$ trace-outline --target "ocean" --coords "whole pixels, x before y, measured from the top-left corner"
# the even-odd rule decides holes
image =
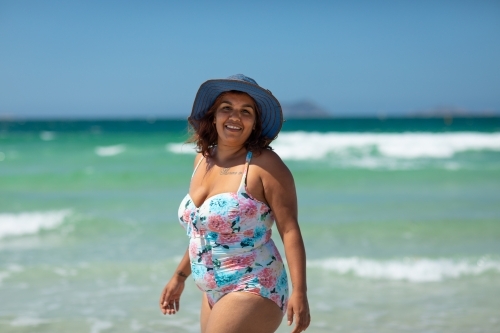
[[[500,118],[382,119],[353,118],[288,120],[272,146],[293,172],[298,192],[299,220],[307,251],[307,273],[312,322],[308,332],[500,332]],[[0,332],[199,332],[200,292],[188,278],[180,312],[174,316],[163,316],[158,307],[159,294],[173,272],[189,241],[177,219],[178,206],[188,189],[194,154],[193,146],[184,143],[187,137],[185,120],[147,120],[23,121],[0,121]],[[284,321],[278,332],[291,332]],[[279,235],[275,230],[273,236],[282,251]]]

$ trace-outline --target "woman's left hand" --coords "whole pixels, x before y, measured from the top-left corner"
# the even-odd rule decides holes
[[[306,330],[309,325],[311,320],[308,301],[306,293],[297,292],[293,292],[289,300],[287,310],[288,325],[290,326],[293,322],[295,317],[295,327],[292,333],[298,333]]]
[[[185,278],[179,278],[178,276],[174,276],[166,285],[163,289],[160,298],[160,309],[164,315],[165,314],[172,315],[179,311],[180,307],[180,298],[182,293],[184,289],[185,281],[184,283]]]

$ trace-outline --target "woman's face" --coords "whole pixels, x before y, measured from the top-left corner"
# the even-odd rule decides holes
[[[249,95],[242,93],[226,93],[223,97],[222,102],[216,110],[214,119],[219,139],[218,144],[243,145],[249,137],[255,126],[256,116],[256,111],[254,101]]]

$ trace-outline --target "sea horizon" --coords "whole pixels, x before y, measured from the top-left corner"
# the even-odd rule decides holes
[[[371,116],[350,117],[290,118],[284,120],[282,131],[294,131],[298,130],[327,132],[328,131],[338,131],[367,132],[371,131],[380,132],[423,131],[486,131],[491,132],[500,131],[500,115],[497,116],[424,117],[394,116],[383,117]],[[162,118],[146,117],[116,118],[90,117],[88,118],[58,118],[0,119],[0,131],[22,132],[39,131],[54,131],[69,132],[73,131],[90,132],[102,131],[111,132],[160,132],[165,131],[186,132],[188,128],[187,118],[167,117]],[[315,126],[319,122],[323,124],[319,127]]]

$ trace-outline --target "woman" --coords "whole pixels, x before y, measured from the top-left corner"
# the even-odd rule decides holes
[[[289,326],[295,321],[294,333],[303,331],[309,326],[310,318],[306,289],[305,250],[297,219],[297,203],[293,176],[278,156],[268,146],[281,129],[283,118],[280,104],[270,91],[262,88],[252,79],[240,74],[223,79],[210,80],[202,84],[195,99],[189,122],[194,130],[192,141],[196,143],[199,152],[195,159],[189,192],[181,203],[179,210],[179,219],[190,238],[190,244],[177,268],[176,272],[164,288],[160,298],[160,309],[165,314],[175,314],[179,309],[180,296],[184,288],[185,279],[192,274],[196,284],[203,292],[200,322],[202,333],[215,333],[273,332],[278,328],[286,312]],[[271,226],[275,220],[283,242],[294,291],[289,296],[287,275],[280,255],[271,237]]]

